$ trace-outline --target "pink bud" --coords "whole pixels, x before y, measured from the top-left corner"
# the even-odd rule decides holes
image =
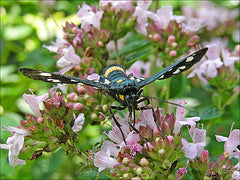
[[[37,120],[37,121],[39,124],[43,124],[44,123],[44,119],[41,117],[40,116]]]
[[[203,163],[207,161],[208,161],[209,157],[208,155],[208,151],[207,150],[203,150],[201,156],[200,161]]]
[[[75,34],[79,33],[78,32],[78,26],[77,28],[76,26],[72,28],[72,32]]]
[[[171,50],[169,53],[169,54],[171,57],[175,57],[177,54],[178,53],[174,50]]]
[[[77,96],[77,94],[73,92],[69,94],[68,93],[67,98],[70,99],[71,101],[75,101],[75,99]]]
[[[84,87],[82,86],[81,86],[77,88],[77,90],[80,95],[84,95],[86,91]]]
[[[153,35],[153,40],[156,41],[161,41],[161,36],[160,35],[156,33],[156,34]]]
[[[69,103],[68,102],[66,106],[71,108],[72,106],[73,108],[74,103],[70,102]]]
[[[175,42],[175,36],[174,35],[170,35],[168,38],[168,44],[171,45],[172,45],[173,42]]]
[[[80,111],[84,109],[84,108],[83,104],[79,103],[76,103],[73,105],[73,109]]]

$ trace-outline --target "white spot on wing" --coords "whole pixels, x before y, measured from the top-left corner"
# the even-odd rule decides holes
[[[142,80],[139,78],[137,78],[136,81],[139,82]]]
[[[60,83],[62,81],[55,79],[47,79],[47,81],[55,83]]]
[[[187,62],[189,62],[193,60],[194,58],[195,57],[191,56],[187,58],[186,61]]]
[[[39,73],[40,76],[47,76],[51,77],[51,73],[43,72]]]
[[[134,81],[136,79],[133,77],[134,76],[130,77],[130,80]]]
[[[72,82],[79,82],[77,80],[71,79]]]
[[[168,71],[172,71],[172,68],[168,70]]]
[[[161,74],[160,79],[164,78],[164,75],[162,75]]]
[[[185,70],[186,66],[182,66],[177,69],[179,69],[183,70],[184,68]]]
[[[104,84],[109,84],[111,82],[107,79],[105,79]]]
[[[177,70],[173,72],[173,74],[177,74],[181,71],[178,69]]]

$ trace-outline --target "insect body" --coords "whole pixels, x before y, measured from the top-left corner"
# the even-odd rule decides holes
[[[200,61],[205,54],[209,48],[203,48],[198,51],[182,59],[160,71],[149,78],[137,78],[131,74],[127,76],[123,67],[119,65],[111,65],[105,68],[102,75],[99,80],[90,80],[79,78],[74,77],[61,74],[42,71],[28,68],[20,68],[19,70],[27,77],[37,80],[53,83],[77,84],[81,83],[82,84],[88,85],[98,89],[106,91],[110,96],[120,103],[120,106],[111,106],[110,110],[112,114],[114,120],[116,124],[119,128],[123,136],[123,134],[120,125],[113,115],[112,109],[118,110],[122,110],[126,108],[129,108],[130,120],[133,112],[134,119],[132,124],[129,121],[129,125],[134,129],[135,121],[135,110],[139,109],[136,105],[145,100],[149,101],[148,98],[142,98],[141,95],[143,87],[151,83],[156,80],[165,79],[178,74],[190,68],[195,64]]]

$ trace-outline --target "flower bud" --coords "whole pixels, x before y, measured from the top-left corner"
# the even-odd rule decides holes
[[[108,106],[109,105],[105,104],[102,106],[103,112],[107,112],[108,110]]]
[[[71,101],[75,101],[75,99],[77,96],[77,94],[73,92],[71,92],[71,93],[67,95],[67,98],[71,100]]]
[[[140,165],[145,166],[149,165],[149,161],[145,158],[143,157],[140,161]]]
[[[178,53],[174,50],[171,50],[169,53],[169,54],[171,57],[175,57],[177,54]]]
[[[84,87],[83,86],[79,86],[78,88],[77,86],[77,90],[80,95],[86,94],[85,93],[86,91]]]
[[[159,157],[160,156],[161,156],[165,153],[165,149],[161,148],[163,149],[158,150]]]
[[[161,41],[161,36],[157,33],[153,35],[153,40],[159,42],[157,41]]]
[[[135,173],[138,175],[141,175],[142,171],[143,171],[141,167],[135,169]]]
[[[37,121],[39,124],[43,124],[44,123],[44,119],[41,117],[40,116],[37,120]]]
[[[43,101],[44,105],[47,110],[50,110],[54,107],[53,103],[55,102],[51,99],[47,99]]]
[[[209,157],[208,155],[208,151],[207,150],[203,150],[201,154],[201,155],[200,161],[203,163],[207,161],[208,161]]]
[[[98,47],[103,47],[104,45],[102,41],[97,41],[96,44]]]
[[[80,111],[84,109],[84,105],[80,103],[76,103],[73,105],[73,109]]]
[[[173,48],[176,48],[178,44],[175,42],[173,42],[172,45]]]
[[[170,35],[168,38],[168,44],[171,45],[172,45],[173,42],[175,42],[175,36],[174,35]]]

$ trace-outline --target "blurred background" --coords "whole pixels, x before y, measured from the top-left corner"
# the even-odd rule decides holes
[[[82,1],[76,1],[72,0],[68,1],[46,1],[1,1],[0,14],[1,12],[1,38],[0,42],[1,64],[0,69],[1,77],[0,81],[1,85],[0,90],[1,102],[0,107],[1,125],[12,126],[20,126],[20,120],[24,119],[24,114],[31,112],[22,97],[23,93],[29,93],[29,88],[34,89],[35,94],[40,95],[47,92],[52,85],[28,79],[18,73],[18,67],[30,67],[38,69],[42,69],[53,72],[57,71],[56,66],[56,60],[53,54],[41,46],[45,44],[48,45],[53,41],[54,43],[57,37],[62,37],[63,33],[61,29],[65,24],[66,21],[80,23],[78,16],[77,18],[78,5],[82,5]],[[26,166],[18,166],[14,168],[9,165],[7,157],[8,150],[0,150],[1,156],[1,171],[0,178],[5,179],[87,179],[94,176],[91,174],[97,174],[96,170],[80,176],[75,173],[79,171],[78,159],[69,159],[60,149],[51,155],[46,155],[34,161],[28,162]],[[239,122],[239,114],[238,106],[230,111],[235,116],[228,117],[233,120],[227,123],[228,128],[226,130],[226,124],[217,127],[224,133],[220,135],[228,135],[232,121],[238,122]],[[219,4],[230,9],[239,7],[237,1],[213,1],[213,3]],[[165,1],[169,4],[174,5],[174,12],[180,12],[181,6],[189,4],[187,1]],[[94,139],[100,134],[97,127],[90,126],[85,132]],[[216,147],[213,143],[208,149],[213,149],[218,156],[223,150],[223,143]],[[1,144],[5,142],[10,133],[1,131]],[[99,1],[91,1],[87,0],[87,4],[93,4],[97,5]],[[230,44],[237,44],[230,39]],[[198,3],[191,2],[192,5]],[[237,119],[232,119],[233,117]]]

